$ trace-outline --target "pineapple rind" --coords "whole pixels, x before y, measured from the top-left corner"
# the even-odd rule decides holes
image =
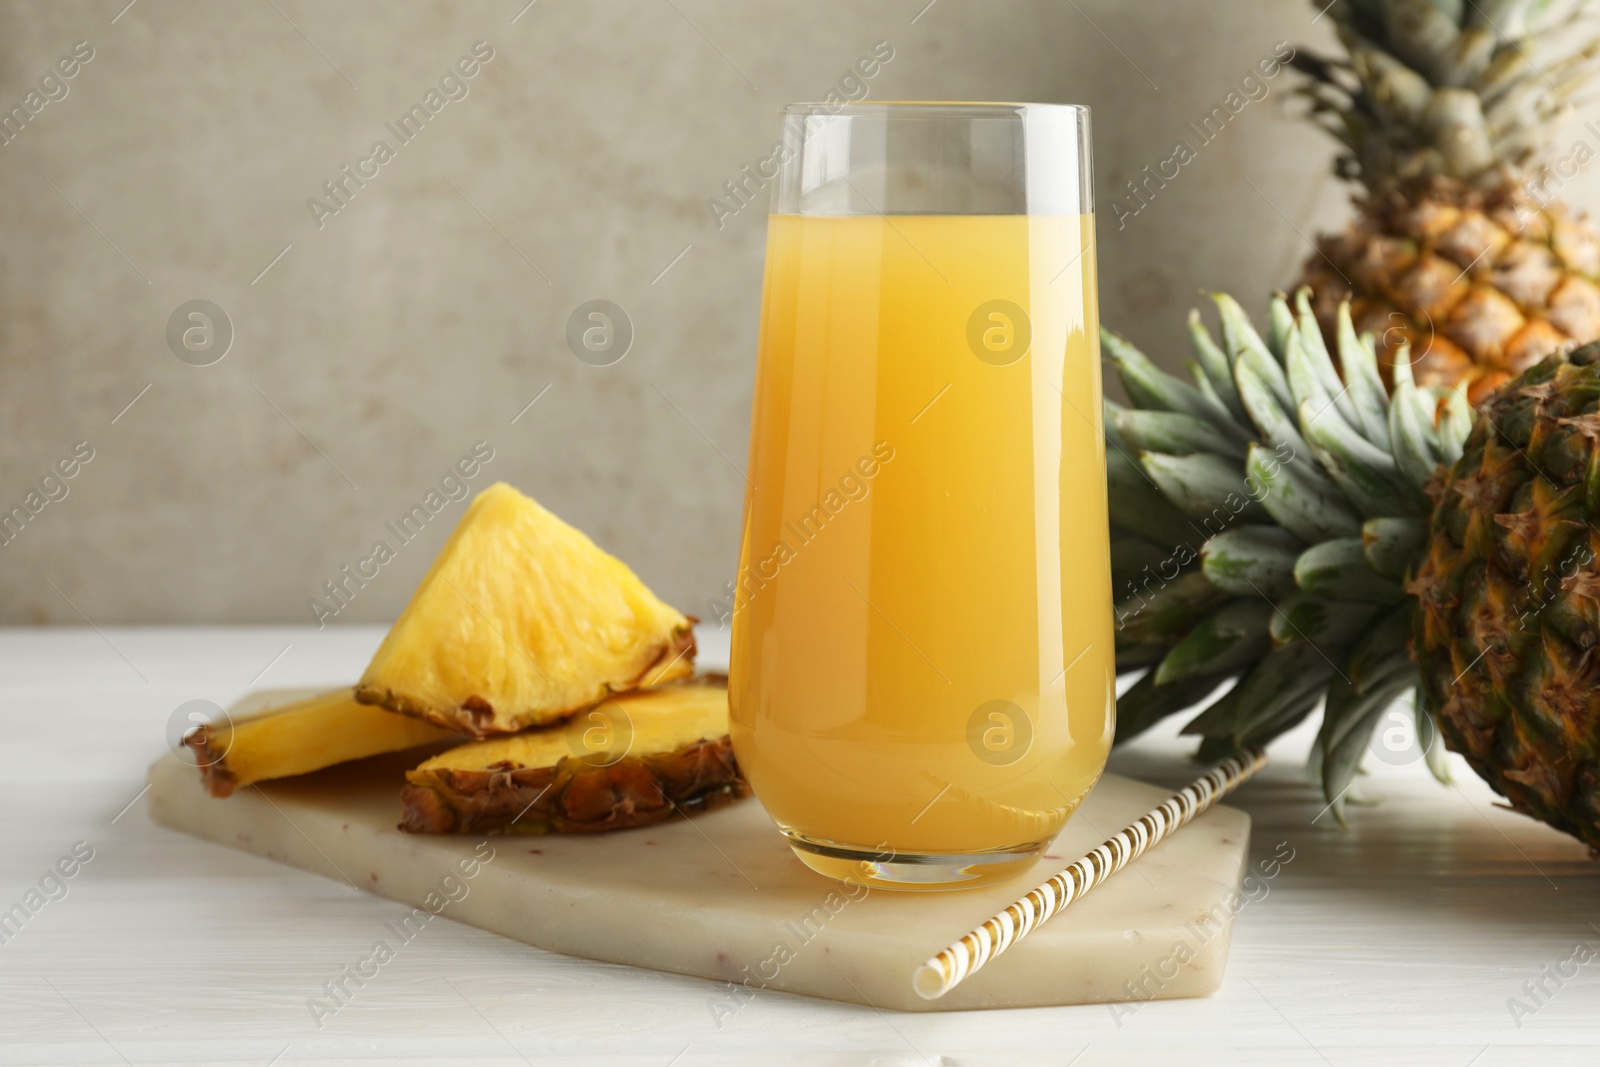
[[[1386,368],[1401,344],[1410,344],[1420,384],[1465,385],[1475,403],[1538,360],[1600,337],[1600,234],[1556,196],[1588,155],[1551,159],[1552,129],[1595,70],[1600,43],[1578,17],[1583,7],[1511,0],[1487,17],[1482,5],[1376,0],[1331,5],[1311,0],[1336,25],[1344,55],[1333,60],[1302,50],[1290,62],[1306,77],[1298,92],[1311,102],[1311,119],[1341,143],[1335,172],[1363,186],[1356,217],[1340,235],[1323,235],[1300,275],[1316,292],[1319,316],[1330,338],[1339,301],[1350,295],[1357,328],[1374,332]]]
[[[1341,234],[1323,236],[1303,267],[1302,281],[1315,291],[1318,317],[1326,333],[1332,330],[1339,302],[1349,293],[1356,329],[1373,333],[1386,371],[1401,345],[1409,345],[1420,385],[1464,385],[1474,403],[1544,358],[1600,336],[1600,232],[1556,202],[1541,204],[1510,185],[1488,194],[1459,182],[1436,177],[1378,191],[1358,204],[1357,216]]]
[[[694,681],[621,696],[597,709],[618,736],[607,739],[606,750],[590,752],[583,735],[596,727],[582,714],[560,725],[463,745],[433,757],[407,774],[408,784],[402,792],[403,830],[416,833],[498,832],[524,834],[596,832],[654,824],[678,815],[708,810],[748,794],[727,737],[728,720],[726,680],[717,676],[702,676]]]
[[[556,767],[471,771],[412,772],[402,794],[403,817],[399,828],[410,833],[504,833],[534,835],[549,833],[591,833],[653,825],[678,816],[704,812],[749,795],[750,789],[740,775],[728,738],[693,742],[675,751],[644,758],[627,758],[615,765],[600,765],[569,757]]]
[[[1429,488],[1436,502],[1427,550],[1408,589],[1418,596],[1413,628],[1425,701],[1438,715],[1445,742],[1517,809],[1600,848],[1600,672],[1592,654],[1600,628],[1600,536],[1592,522],[1600,505],[1600,346],[1588,346],[1566,361],[1547,361],[1491,397],[1457,464],[1441,470]]]

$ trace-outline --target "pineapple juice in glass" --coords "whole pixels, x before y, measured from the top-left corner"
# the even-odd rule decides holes
[[[734,601],[730,692],[733,744],[742,769],[795,852],[811,868],[838,879],[897,889],[967,888],[1003,880],[1029,866],[1101,775],[1114,731],[1114,666],[1087,108],[1060,105],[899,103],[788,107],[769,231],[740,564]]]

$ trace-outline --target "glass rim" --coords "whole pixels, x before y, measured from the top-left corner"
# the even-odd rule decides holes
[[[802,117],[860,115],[881,118],[945,116],[971,118],[1014,118],[1022,111],[1069,113],[1081,117],[1090,115],[1091,109],[1085,105],[1058,103],[957,101],[907,101],[815,102],[797,102],[786,105],[781,112],[787,117]]]

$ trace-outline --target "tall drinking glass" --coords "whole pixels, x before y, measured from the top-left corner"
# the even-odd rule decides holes
[[[1114,660],[1099,361],[1088,109],[1063,105],[893,103],[789,106],[769,228],[741,556],[734,607],[730,688],[733,744],[742,769],[799,858],[833,878],[898,889],[964,888],[1000,881],[1023,870],[1075,810],[1102,772],[1114,731]]]

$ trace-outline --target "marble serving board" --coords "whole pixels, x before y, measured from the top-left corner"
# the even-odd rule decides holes
[[[755,798],[688,820],[599,835],[418,837],[397,830],[403,770],[417,757],[379,757],[242,790],[223,800],[205,794],[196,768],[169,754],[150,767],[149,812],[156,823],[312,872],[551,951],[695,976],[725,984],[731,1014],[756,990],[771,989],[908,1011],[1038,1006],[1208,995],[1222,982],[1251,824],[1245,813],[1219,805],[1120,873],[938,1001],[924,1001],[912,991],[911,976],[922,961],[1161,801],[1166,791],[1115,776],[1104,777],[1034,870],[1008,885],[968,891],[914,894],[841,886],[800,864]],[[236,715],[299,693],[256,693],[230,710]]]

